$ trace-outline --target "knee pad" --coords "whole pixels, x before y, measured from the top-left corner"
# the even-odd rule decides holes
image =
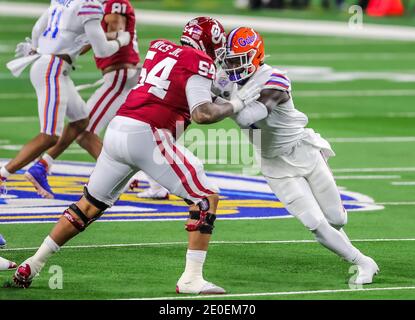
[[[69,208],[64,211],[63,215],[77,230],[81,232],[85,230],[88,225],[92,222],[79,208],[75,203],[74,203],[69,206]],[[69,210],[70,209],[79,217],[81,221],[78,221]]]
[[[203,234],[212,234],[214,227],[214,222],[216,219],[216,215],[208,212],[210,208],[209,202],[207,198],[204,198],[198,205],[201,211],[189,211],[189,218],[193,220],[198,220],[194,223],[189,223],[185,225],[185,229],[189,232],[198,231]]]
[[[86,186],[84,188],[84,195],[87,201],[98,209],[100,210],[99,216],[107,209],[108,209],[109,206],[103,202],[100,201],[93,197],[89,192]]]

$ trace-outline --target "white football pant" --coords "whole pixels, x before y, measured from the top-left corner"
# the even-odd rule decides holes
[[[129,180],[137,171],[142,170],[171,193],[197,204],[204,198],[218,192],[217,188],[208,180],[200,160],[184,147],[176,143],[171,133],[167,130],[157,129],[146,123],[126,117],[116,116],[110,123],[105,134],[102,151],[88,183],[88,190],[92,196],[110,206],[119,198]]]
[[[50,135],[61,136],[64,126],[65,115],[71,123],[89,117],[85,103],[75,88],[75,86],[69,75],[72,67],[65,61],[53,55],[42,55],[39,59],[34,62],[31,68],[30,77],[32,84],[36,91],[38,103],[38,110],[41,132]]]
[[[310,165],[308,174],[301,176],[278,178],[265,177],[271,189],[291,214],[301,221],[302,224],[315,234],[316,240],[329,249],[341,256],[347,261],[352,262],[356,259],[360,252],[351,243],[345,234],[341,227],[347,223],[347,213],[342,204],[339,192],[332,174],[329,168],[319,150],[311,146],[303,146],[296,148],[296,152],[304,152],[306,149],[309,154],[309,161]],[[310,148],[316,149],[310,152]],[[301,170],[305,170],[303,166]]]

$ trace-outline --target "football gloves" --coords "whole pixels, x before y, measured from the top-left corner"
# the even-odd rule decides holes
[[[26,36],[25,42],[20,42],[22,43],[17,44],[15,51],[15,56],[16,58],[25,57],[30,55],[36,52],[36,48],[33,48],[31,39],[27,37]]]
[[[127,46],[130,42],[131,38],[130,33],[125,31],[119,31],[117,34],[117,39],[116,39],[120,46],[121,47]]]
[[[235,92],[230,101],[234,108],[234,113],[241,111],[244,107],[248,105],[252,102],[257,100],[260,96],[261,90],[260,86],[253,81],[249,81],[248,83],[243,86],[242,87],[242,88]]]

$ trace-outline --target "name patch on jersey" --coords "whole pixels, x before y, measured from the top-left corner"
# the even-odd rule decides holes
[[[0,223],[47,223],[56,222],[68,206],[82,197],[83,186],[87,183],[94,166],[92,163],[66,162],[57,162],[53,167],[54,175],[49,177],[50,184],[55,194],[55,199],[43,199],[39,197],[31,184],[24,179],[23,170],[11,176],[7,183],[9,193],[0,199]],[[226,173],[212,173],[207,175],[219,186],[221,198],[217,213],[218,219],[265,219],[288,218],[292,217],[271,191],[262,177],[247,177]],[[143,221],[166,220],[185,220],[188,216],[188,206],[182,199],[172,196],[167,200],[138,199],[135,193],[148,188],[148,183],[141,179],[137,190],[124,193],[113,207],[107,210],[98,221]],[[383,207],[376,204],[374,200],[362,194],[341,189],[341,195],[345,208],[349,211],[370,211],[383,209]]]

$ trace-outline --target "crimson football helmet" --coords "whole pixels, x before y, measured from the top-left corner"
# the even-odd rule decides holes
[[[212,58],[215,63],[222,63],[225,56],[226,48],[226,34],[221,23],[215,19],[208,17],[197,17],[188,22],[185,26],[180,40],[182,44],[186,44],[196,49],[203,51]]]

